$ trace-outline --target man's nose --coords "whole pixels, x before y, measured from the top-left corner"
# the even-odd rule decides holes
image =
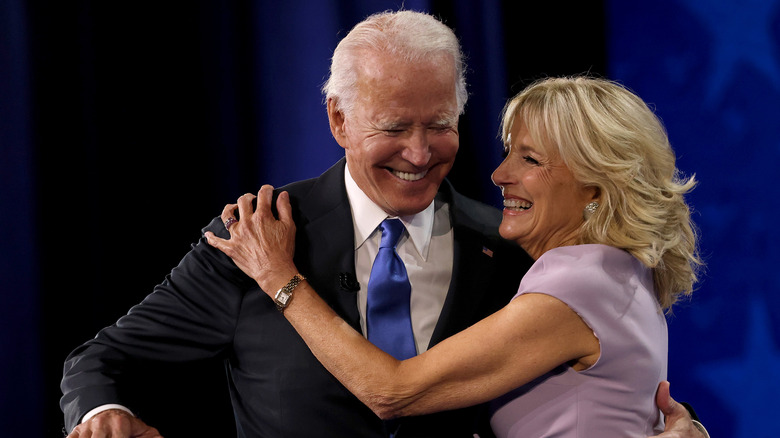
[[[414,165],[421,167],[427,165],[431,157],[430,145],[427,133],[425,129],[415,129],[412,133],[408,140],[408,143],[404,149],[402,157]]]

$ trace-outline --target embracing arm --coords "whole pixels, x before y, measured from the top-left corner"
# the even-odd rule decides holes
[[[294,290],[292,299],[284,314],[322,364],[351,391],[382,418],[421,414],[477,404],[496,397],[537,377],[561,364],[574,361],[577,369],[585,368],[599,356],[598,342],[592,332],[570,308],[555,298],[540,294],[528,294],[517,298],[502,310],[418,356],[399,362],[373,345],[336,315],[307,283],[303,282]],[[231,238],[226,240],[207,234],[209,243],[227,254],[271,296],[298,272],[292,261],[294,231],[287,194],[280,194],[277,204],[280,219],[276,220],[270,212],[272,189],[265,185],[259,193],[257,212],[252,211],[252,195],[242,196],[237,205],[241,220],[230,227]],[[223,213],[223,220],[229,220],[236,205],[229,205]]]
[[[590,330],[575,313],[559,300],[543,294],[528,294],[515,299],[510,305],[466,330],[440,343],[425,353],[404,361],[398,361],[373,345],[336,315],[306,283],[295,292],[295,298],[285,311],[285,315],[323,365],[381,418],[415,415],[474,405],[490,400],[526,383],[563,363],[598,352],[598,344]]]

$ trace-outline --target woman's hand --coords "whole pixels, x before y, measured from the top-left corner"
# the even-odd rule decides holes
[[[229,256],[242,271],[255,280],[268,295],[273,297],[276,290],[285,284],[298,272],[293,262],[295,243],[295,226],[292,216],[288,192],[280,192],[276,203],[279,219],[274,218],[271,209],[273,186],[263,185],[257,195],[245,194],[238,199],[237,204],[227,204],[221,216],[231,236],[229,240],[222,239],[207,231],[205,235],[209,244]],[[253,211],[252,201],[257,197],[257,210]],[[235,209],[238,209],[240,220],[235,219]]]

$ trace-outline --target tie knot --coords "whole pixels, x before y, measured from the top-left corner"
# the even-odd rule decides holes
[[[379,225],[382,232],[380,248],[395,248],[405,228],[402,222],[398,219],[386,219]]]

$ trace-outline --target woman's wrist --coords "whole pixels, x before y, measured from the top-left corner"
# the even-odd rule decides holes
[[[283,313],[292,300],[293,294],[298,286],[305,280],[305,277],[298,273],[296,273],[285,285],[276,292],[273,298],[278,310]]]
[[[260,279],[256,279],[257,282],[261,289],[270,297],[274,299],[277,292],[289,282],[295,275],[299,274],[298,270],[293,266],[292,268],[278,269],[272,270],[269,274],[264,276]]]

